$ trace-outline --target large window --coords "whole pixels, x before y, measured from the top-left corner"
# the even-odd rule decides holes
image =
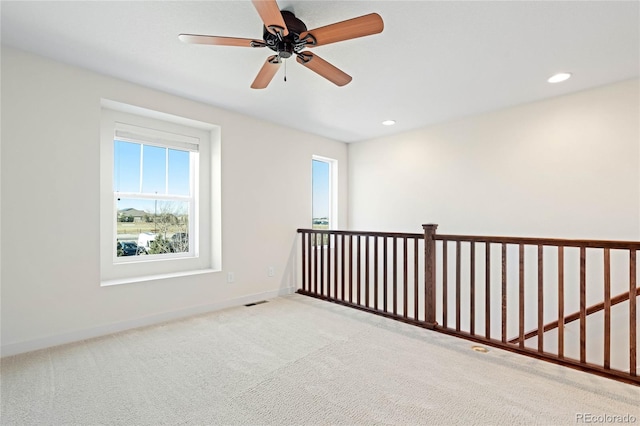
[[[119,259],[115,261],[129,261],[131,256],[150,256],[165,255],[165,257],[195,256],[197,240],[194,236],[194,213],[197,209],[198,197],[194,189],[198,187],[199,140],[171,134],[160,135],[156,130],[156,139],[145,137],[149,130],[117,123],[113,145],[114,158],[113,165],[113,195],[117,213],[116,218],[116,243],[114,255]]]
[[[336,213],[337,207],[335,189],[337,186],[335,184],[337,169],[337,161],[329,158],[314,156],[312,160],[312,229],[337,229],[337,224]]]
[[[220,269],[220,204],[219,129],[213,125],[132,107],[115,110],[105,107],[103,102],[101,140],[101,282],[105,285],[133,282],[156,277]],[[105,101],[109,106],[116,103]]]

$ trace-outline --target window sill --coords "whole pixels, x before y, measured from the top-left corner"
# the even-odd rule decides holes
[[[220,272],[220,270],[212,269],[203,269],[197,270],[179,272],[163,274],[143,276],[109,280],[104,280],[99,283],[101,287],[126,284],[133,284],[143,282],[147,282],[173,278],[213,273]]]

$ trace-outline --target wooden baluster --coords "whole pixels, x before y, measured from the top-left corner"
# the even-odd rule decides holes
[[[491,294],[491,254],[491,246],[489,242],[485,242],[485,337],[490,340],[491,336]]]
[[[327,296],[331,298],[331,252],[332,254],[331,238],[332,234],[331,233],[327,233],[327,263],[326,272],[327,276],[326,278],[327,292]],[[335,296],[334,294],[334,298],[335,300]]]
[[[519,246],[519,347],[524,348],[525,319],[525,277],[524,264],[525,266],[524,257],[524,244],[520,243]]]
[[[630,265],[629,300],[629,323],[630,335],[629,333],[630,341],[629,343],[630,351],[629,357],[630,361],[630,375],[637,376],[637,329],[636,290],[637,284],[636,273],[637,269],[636,258],[636,250],[632,249],[630,251]]]
[[[348,242],[349,240],[349,266],[348,271],[349,269],[348,296],[348,301],[352,303],[353,291],[353,235],[349,235]]]
[[[447,328],[448,318],[448,253],[447,242],[445,239],[442,243],[442,308],[442,323],[444,328]]]
[[[403,314],[404,318],[408,317],[407,313],[408,309],[408,297],[407,299],[408,293],[408,261],[407,257],[408,253],[408,249],[407,245],[408,245],[407,237],[403,237],[403,294],[404,292],[403,299]]]
[[[357,253],[356,262],[357,266],[356,269],[357,277],[356,282],[357,304],[360,305],[361,303],[361,237],[359,234],[357,237]]]
[[[320,252],[320,271],[319,276],[320,274],[319,289],[320,287],[319,294],[324,295],[324,259],[324,234],[319,232],[318,236],[320,240],[320,242],[317,248]]]
[[[318,238],[317,239],[318,234],[314,232],[313,236],[314,262],[314,274],[313,289],[313,293],[317,294],[318,282],[318,248],[317,244]]]
[[[387,237],[383,237],[383,311],[388,313],[387,306],[387,287],[388,279],[387,274],[388,276],[387,253]]]
[[[338,234],[334,234],[334,247],[333,254],[334,260],[333,264],[334,272],[333,276],[334,278],[334,298],[338,301],[338,279],[339,275],[338,268],[338,257],[339,243]]]
[[[470,302],[470,334],[475,336],[475,242],[471,242],[470,245]]]
[[[610,255],[610,249],[606,248],[604,250],[604,361],[603,365],[605,369],[610,369],[610,357],[611,351],[610,352],[611,313],[611,286]]]
[[[586,361],[586,249],[584,246],[580,248],[580,312],[579,316],[580,324],[580,362],[585,363]]]
[[[367,236],[365,242],[365,300],[365,306],[369,307],[370,305],[370,247],[370,238],[371,237]]]
[[[342,301],[346,300],[345,296],[346,266],[345,260],[346,246],[346,241],[345,236],[343,233],[341,236],[341,297]]]
[[[305,292],[307,290],[306,269],[306,245],[305,247],[306,237],[307,233],[303,232],[301,234],[301,241],[302,263],[302,288]]]
[[[392,267],[393,273],[393,277],[392,281],[393,287],[392,297],[393,303],[393,314],[397,316],[397,297],[398,293],[397,286],[397,238],[393,236],[392,240],[393,254],[393,263]]]
[[[537,304],[538,336],[538,352],[543,353],[544,351],[544,290],[543,283],[544,279],[543,270],[543,246],[538,244],[538,255],[537,253],[538,261],[538,285]]]
[[[460,295],[461,291],[461,242],[456,240],[456,304],[456,331],[461,331],[461,299]]]
[[[558,356],[560,359],[564,358],[564,320],[565,316],[564,311],[564,246],[558,246],[558,322],[559,320],[558,329]]]
[[[379,277],[379,271],[378,262],[379,258],[378,247],[378,242],[379,238],[374,236],[374,310],[378,310],[379,291],[378,287]]]
[[[416,238],[414,238],[414,314],[413,319],[418,320],[419,302],[419,297],[418,299],[419,291],[419,240]]]
[[[501,339],[503,343],[507,343],[507,245],[503,242],[501,246],[502,249],[501,254],[501,278],[502,282],[501,291]]]
[[[308,233],[307,244],[307,249],[308,257],[307,255],[308,263],[308,270],[307,268],[308,277],[307,286],[308,286],[307,290],[311,292],[312,290],[312,258],[313,254],[312,249],[312,233]]]

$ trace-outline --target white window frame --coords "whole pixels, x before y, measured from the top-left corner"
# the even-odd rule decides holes
[[[312,155],[311,168],[312,176],[313,174],[313,160],[327,163],[329,167],[329,229],[338,229],[338,196],[337,192],[338,184],[338,160],[332,158],[316,155]],[[312,208],[311,217],[311,221],[313,221],[313,207]],[[312,187],[312,206],[313,206],[313,185]]]
[[[101,285],[122,284],[190,274],[217,271],[221,269],[220,172],[220,130],[218,126],[107,100],[102,100],[100,148],[100,211]],[[189,212],[189,251],[185,253],[172,253],[143,256],[116,257],[117,231],[117,198],[175,199],[177,197],[158,194],[116,193],[113,186],[114,152],[114,139],[145,144],[199,152],[189,156],[194,175],[191,181],[193,199],[189,201],[193,210]]]
[[[114,244],[113,255],[113,263],[120,263],[152,261],[158,259],[164,260],[185,257],[194,257],[198,255],[199,240],[197,231],[199,227],[198,213],[199,191],[199,157],[200,139],[196,137],[164,132],[159,130],[140,127],[115,121],[115,135],[114,140],[133,143],[141,145],[141,165],[140,190],[136,192],[119,192],[116,187],[113,192],[113,202],[116,219],[118,214],[117,203],[120,198],[143,199],[186,202],[189,207],[189,248],[187,252],[177,253],[155,254],[151,258],[135,256],[124,256],[118,257],[116,251],[117,232],[116,225],[112,239]],[[190,152],[190,196],[180,196],[168,194],[151,194],[142,192],[143,181],[142,177],[143,171],[143,146],[153,146],[163,148],[177,149]],[[167,180],[169,173],[165,173]]]

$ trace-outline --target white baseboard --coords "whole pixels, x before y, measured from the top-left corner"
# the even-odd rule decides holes
[[[99,326],[56,335],[3,345],[0,348],[0,353],[2,357],[14,355],[93,338],[140,327],[152,325],[196,315],[243,305],[294,293],[297,288],[291,287],[244,296],[210,304],[194,306],[177,310]]]

